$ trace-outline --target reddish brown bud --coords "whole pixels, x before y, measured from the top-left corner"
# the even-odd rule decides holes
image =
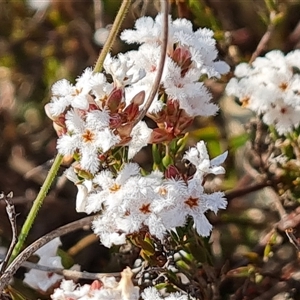
[[[115,88],[110,94],[106,102],[106,105],[112,113],[113,113],[117,112],[120,106],[121,102],[123,98],[123,89],[119,88]]]
[[[172,178],[176,179],[181,178],[181,175],[179,171],[174,165],[169,165],[171,166],[168,166],[166,170],[164,176],[165,174],[165,178]]]
[[[134,103],[129,104],[125,109],[124,112],[126,115],[127,121],[132,122],[130,121],[136,120],[134,119],[138,116],[139,112],[139,106]]]
[[[182,70],[181,75],[184,76],[187,71],[192,63],[190,51],[186,48],[182,47],[180,47],[176,49],[175,50],[172,57],[175,62],[180,66]]]

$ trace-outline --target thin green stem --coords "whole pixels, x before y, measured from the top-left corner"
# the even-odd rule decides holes
[[[98,58],[98,59],[94,68],[94,73],[103,71],[102,70],[104,61],[114,42],[119,32],[122,23],[129,9],[131,2],[131,0],[123,0],[122,4],[119,10],[114,22],[107,40]]]
[[[20,252],[28,235],[31,228],[34,222],[40,208],[54,179],[55,178],[63,158],[63,156],[59,154],[58,154],[55,159],[41,188],[26,219],[25,223],[23,225],[20,233],[18,239],[18,241],[14,249],[10,258],[9,262],[12,262],[17,256]]]

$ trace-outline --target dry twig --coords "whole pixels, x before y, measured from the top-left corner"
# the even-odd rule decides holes
[[[39,249],[46,244],[55,238],[77,230],[82,228],[86,226],[90,226],[90,224],[94,218],[94,216],[89,216],[84,218],[68,224],[58,228],[40,238],[23,250],[14,260],[4,272],[0,278],[0,295],[8,283],[13,276],[23,263],[33,254]]]
[[[16,223],[16,214],[14,205],[12,202],[13,193],[11,192],[7,195],[5,197],[4,192],[0,193],[0,200],[2,200],[3,199],[6,203],[6,211],[11,225],[12,233],[12,237],[10,245],[6,255],[2,263],[0,270],[0,276],[4,271],[7,265],[13,250],[18,240],[17,226]]]

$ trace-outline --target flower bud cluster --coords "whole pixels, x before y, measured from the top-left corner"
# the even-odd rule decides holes
[[[275,50],[266,54],[265,57],[259,57],[254,60],[252,64],[242,63],[237,66],[234,73],[236,77],[231,79],[226,88],[227,94],[237,97],[243,107],[249,108],[257,114],[261,116],[263,121],[268,125],[274,125],[279,134],[286,134],[297,128],[300,122],[300,50],[296,50],[290,53],[285,56],[280,50]]]

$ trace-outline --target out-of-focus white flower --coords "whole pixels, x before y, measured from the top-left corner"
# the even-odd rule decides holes
[[[109,35],[110,31],[107,25],[105,28],[98,28],[94,33],[94,40],[97,45],[102,46],[104,45]]]
[[[300,121],[300,75],[296,70],[299,66],[300,50],[296,50],[290,53],[285,56],[281,51],[275,50],[266,54],[265,57],[257,57],[251,66],[247,64],[243,63],[236,67],[235,74],[236,78],[231,79],[226,88],[227,94],[237,97],[243,106],[250,109],[262,117],[263,121],[268,125],[274,125],[279,134],[286,134],[299,127]]]
[[[170,293],[167,297],[163,297],[155,287],[149,287],[145,289],[141,295],[144,300],[185,300],[194,299],[185,294],[183,294],[179,292],[174,293]]]
[[[50,0],[27,0],[27,3],[30,8],[36,10],[45,10],[50,4]]]
[[[145,300],[183,300],[194,299],[186,294],[183,294],[179,292],[171,293],[165,297],[161,295],[159,291],[154,287],[147,287],[140,295],[139,288],[133,285],[132,280],[132,271],[128,267],[121,272],[121,278],[120,282],[117,282],[114,277],[103,277],[102,282],[98,281],[94,281],[91,285],[87,284],[83,285],[84,286],[77,285],[71,280],[63,280],[59,288],[57,288],[51,296],[51,300],[64,300],[68,299],[79,300],[138,300],[140,296]]]
[[[47,272],[33,269],[26,273],[25,274],[24,283],[35,289],[40,290],[45,292],[49,289],[55,284],[63,278],[63,276],[51,272]],[[61,258],[57,254],[57,250],[61,243],[59,238],[56,238],[51,241],[36,251],[35,254],[40,257],[38,264],[44,266],[55,268],[63,268],[61,262]]]
[[[65,300],[67,299],[80,300],[139,300],[139,288],[134,286],[131,279],[132,277],[132,272],[130,268],[127,268],[121,272],[121,278],[120,282],[117,282],[114,277],[107,277],[103,278],[102,282],[98,281],[94,281],[91,285],[87,284],[83,285],[84,286],[75,285],[72,280],[63,280],[59,288],[55,289],[54,293],[51,295],[51,299],[56,300]]]

